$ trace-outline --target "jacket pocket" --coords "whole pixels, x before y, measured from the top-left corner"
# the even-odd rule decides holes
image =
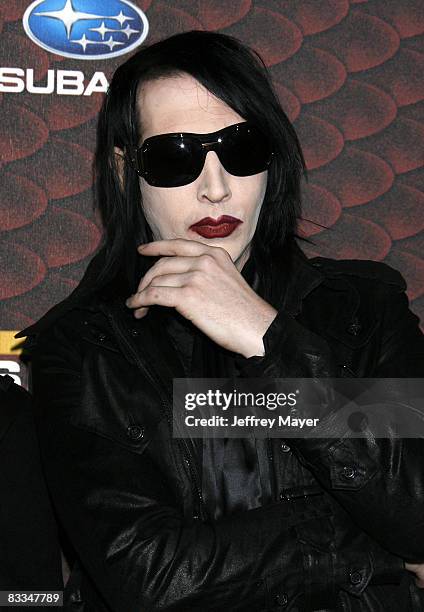
[[[78,404],[73,409],[70,419],[72,425],[111,440],[130,451],[142,454],[158,434],[159,427],[165,416],[154,390],[143,384],[139,373],[123,357],[119,359],[114,352],[97,350],[86,352],[83,363]]]

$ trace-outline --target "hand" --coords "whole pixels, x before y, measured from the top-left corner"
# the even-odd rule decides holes
[[[139,319],[147,314],[148,307],[155,304],[172,307],[218,344],[227,349],[241,354],[247,357],[265,354],[262,338],[278,311],[256,294],[239,272],[225,249],[206,245],[200,242],[183,239],[153,241],[137,248],[139,252],[147,256],[163,256],[148,271],[142,279],[135,294],[126,301],[127,306],[135,309],[134,316]]]
[[[422,564],[416,564],[406,563],[405,561],[405,568],[410,571],[414,573],[416,577],[415,583],[417,587],[422,588],[424,588],[424,563]]]

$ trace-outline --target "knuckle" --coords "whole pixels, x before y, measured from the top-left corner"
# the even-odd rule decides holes
[[[155,276],[156,276],[163,266],[163,261],[161,265],[160,261],[156,262],[146,273],[141,280],[140,284],[144,282],[145,285],[148,285]]]
[[[159,290],[158,288],[154,286],[151,286],[146,289],[146,296],[150,299],[155,299],[159,297]]]
[[[184,244],[184,239],[178,238],[173,238],[168,242],[170,242],[170,246],[175,248],[178,249]]]
[[[149,285],[152,279],[152,269],[150,269],[141,279],[138,286],[137,292],[141,291]]]
[[[192,299],[193,296],[195,292],[195,288],[191,287],[193,286],[185,285],[187,286],[182,287],[181,291],[184,301],[188,301],[188,300]]]
[[[150,270],[150,273],[153,269],[156,273],[157,270],[161,271],[168,262],[170,260],[167,258],[162,257],[154,264]]]
[[[207,253],[203,254],[199,256],[201,267],[204,269],[210,269],[210,268],[215,262],[214,258],[211,254]]]
[[[141,282],[144,280],[148,280],[158,273],[158,271],[162,270],[162,269],[167,262],[167,258],[162,257],[156,261],[146,272],[144,276],[142,277]]]
[[[147,275],[143,277],[143,278],[140,282],[137,288],[137,292],[135,293],[139,294],[143,291],[143,287],[144,289],[150,282],[150,278],[147,277]]]
[[[190,272],[188,278],[189,278],[189,282],[195,284],[199,283],[203,277],[203,275],[201,271],[199,270],[194,270]]]

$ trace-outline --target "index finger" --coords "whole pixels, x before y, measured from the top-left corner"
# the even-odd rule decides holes
[[[137,249],[140,253],[148,255],[171,255],[194,256],[198,256],[207,253],[213,254],[217,252],[217,250],[224,251],[223,247],[210,246],[198,241],[177,238],[175,239],[153,241],[137,247]]]

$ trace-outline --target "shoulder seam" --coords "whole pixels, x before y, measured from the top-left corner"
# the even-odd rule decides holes
[[[323,273],[329,276],[338,275],[345,275],[354,276],[376,280],[389,284],[398,286],[404,290],[406,289],[406,281],[400,272],[386,263],[372,260],[344,259],[339,260],[321,257],[317,257],[311,260],[312,265],[322,269]]]

